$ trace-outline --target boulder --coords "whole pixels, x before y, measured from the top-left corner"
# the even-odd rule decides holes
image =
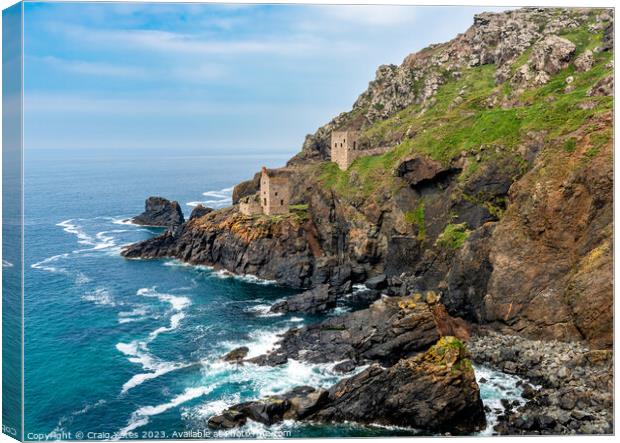
[[[594,59],[593,54],[591,50],[586,50],[574,60],[574,65],[577,70],[581,72],[589,71],[592,67],[594,63]]]
[[[145,202],[145,211],[131,220],[135,224],[141,225],[163,227],[176,227],[184,223],[185,221],[182,211],[178,202],[176,201],[170,201],[161,197],[149,197]]]
[[[594,85],[588,93],[588,96],[613,96],[614,82],[613,74],[602,79]]]
[[[275,304],[270,308],[271,312],[282,313],[295,312],[307,314],[315,314],[323,312],[336,307],[337,296],[330,289],[329,285],[324,284],[303,293],[292,296],[285,300]]]
[[[568,66],[568,64],[577,47],[571,41],[556,35],[549,35],[534,45],[533,48],[530,63],[534,70],[538,71],[542,71],[549,75],[553,75],[557,73]]]
[[[387,277],[385,274],[381,274],[366,280],[365,285],[368,288],[372,290],[378,290],[385,289],[387,286]]]

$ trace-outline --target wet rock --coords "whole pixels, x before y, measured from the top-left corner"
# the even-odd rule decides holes
[[[312,278],[314,255],[308,239],[311,235],[308,226],[303,224],[295,217],[249,219],[231,207],[211,212],[200,218],[192,219],[173,231],[168,231],[157,237],[127,246],[120,252],[124,257],[145,259],[170,257],[194,264],[216,266],[237,274],[250,274],[264,279],[275,280],[284,285],[297,288],[306,288],[312,285]]]
[[[368,289],[364,290],[357,289],[350,294],[344,297],[344,301],[347,306],[351,307],[356,310],[366,308],[381,297],[381,291]]]
[[[229,352],[222,357],[223,360],[229,362],[240,362],[247,356],[249,352],[249,348],[245,346],[243,346],[235,349]]]
[[[365,284],[369,289],[378,290],[384,289],[387,285],[387,278],[385,274],[381,274],[379,275],[371,278],[367,280],[366,280]]]
[[[145,202],[145,211],[132,219],[133,223],[141,225],[163,227],[177,227],[185,222],[182,211],[178,202],[174,201],[170,201],[161,197],[149,197]]]
[[[517,435],[524,434],[570,434],[583,428],[593,433],[603,433],[611,429],[612,423],[611,419],[613,404],[610,393],[613,378],[611,370],[612,364],[606,357],[594,358],[597,363],[588,360],[588,356],[594,352],[598,355],[610,355],[607,351],[599,352],[591,350],[581,344],[530,340],[522,337],[501,335],[484,329],[484,335],[473,335],[469,342],[472,356],[476,362],[483,363],[502,369],[506,363],[501,356],[513,358],[516,371],[529,381],[521,384],[522,396],[526,401],[522,406],[509,401],[502,402],[506,408],[505,412],[498,417],[498,424],[495,430],[503,434]],[[575,362],[584,371],[579,374],[563,362]],[[559,377],[562,368],[566,368],[566,378]]]
[[[307,314],[315,314],[327,311],[336,307],[337,297],[330,289],[329,285],[321,285],[313,289],[293,296],[285,300],[274,304],[270,309],[271,312],[282,313],[295,312]]]
[[[229,409],[220,415],[209,418],[207,424],[209,428],[216,429],[230,429],[242,426],[247,422],[247,417],[244,413],[235,410]]]
[[[359,364],[366,361],[375,361],[388,365],[425,350],[439,339],[441,335],[433,310],[429,305],[420,301],[416,302],[413,297],[391,297],[378,300],[368,308],[336,317],[329,318],[319,323],[299,328],[292,329],[285,333],[274,351],[250,360],[261,365],[275,365],[286,361],[290,358],[297,360],[321,363],[346,359],[352,360]],[[453,332],[446,322],[444,332]]]
[[[352,371],[357,367],[356,363],[352,360],[346,360],[342,362],[341,362],[334,366],[333,370],[335,371],[333,372],[344,373],[348,373]]]
[[[532,399],[536,396],[537,392],[537,390],[529,384],[525,384],[523,388],[522,395],[523,398],[528,399]]]

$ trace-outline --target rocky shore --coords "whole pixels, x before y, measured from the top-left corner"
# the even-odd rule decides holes
[[[593,350],[579,343],[531,340],[518,336],[504,335],[488,330],[481,330],[468,341],[472,360],[521,377],[526,381],[521,386],[526,403],[517,407],[509,402],[502,402],[505,410],[498,418],[494,431],[500,435],[577,434],[612,434],[614,429],[613,416],[613,353],[609,350]]]

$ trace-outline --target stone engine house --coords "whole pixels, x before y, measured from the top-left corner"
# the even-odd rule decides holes
[[[348,168],[356,157],[355,153],[360,148],[358,140],[359,136],[359,131],[344,130],[346,131],[333,131],[331,137],[331,160],[337,163],[341,170],[347,170]]]
[[[284,171],[268,169],[263,166],[260,181],[260,189],[258,193],[244,198],[239,202],[239,210],[242,214],[249,215],[263,214],[268,215],[272,215],[285,214],[289,212],[290,196],[290,187],[288,174]]]
[[[346,130],[342,131],[333,131],[331,135],[331,160],[337,164],[341,170],[346,171],[356,158],[364,156],[380,155],[389,150],[389,147],[381,147],[370,149],[366,149],[360,142],[360,132],[353,130]]]
[[[284,171],[272,170],[263,167],[260,182],[260,201],[263,213],[267,215],[274,215],[288,213],[290,201],[290,190],[288,176]]]

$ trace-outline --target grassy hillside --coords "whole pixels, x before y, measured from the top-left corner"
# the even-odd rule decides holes
[[[494,160],[501,155],[521,159],[513,154],[530,131],[544,131],[545,150],[561,156],[575,150],[575,141],[570,134],[583,127],[590,136],[591,145],[584,159],[597,155],[601,147],[612,138],[612,127],[587,126],[592,118],[611,111],[613,107],[613,97],[588,97],[588,91],[600,80],[614,72],[610,63],[613,53],[608,52],[594,52],[595,64],[591,70],[578,73],[572,64],[554,76],[543,86],[522,91],[515,90],[509,80],[497,86],[495,79],[496,66],[491,64],[463,70],[459,79],[447,78],[447,82],[439,88],[432,106],[412,105],[385,120],[379,121],[363,131],[362,138],[372,145],[392,144],[393,148],[384,155],[358,158],[347,171],[340,171],[334,163],[324,162],[318,166],[320,181],[343,197],[367,197],[381,190],[388,190],[398,186],[398,180],[393,177],[393,171],[403,159],[415,153],[420,153],[446,164],[463,150],[479,157],[462,172],[460,179],[465,181],[485,162]],[[602,31],[594,34],[584,26],[561,36],[577,45],[575,57],[600,45]],[[511,65],[513,72],[527,61],[531,53],[531,47]],[[568,77],[572,77],[571,90],[566,90]]]

